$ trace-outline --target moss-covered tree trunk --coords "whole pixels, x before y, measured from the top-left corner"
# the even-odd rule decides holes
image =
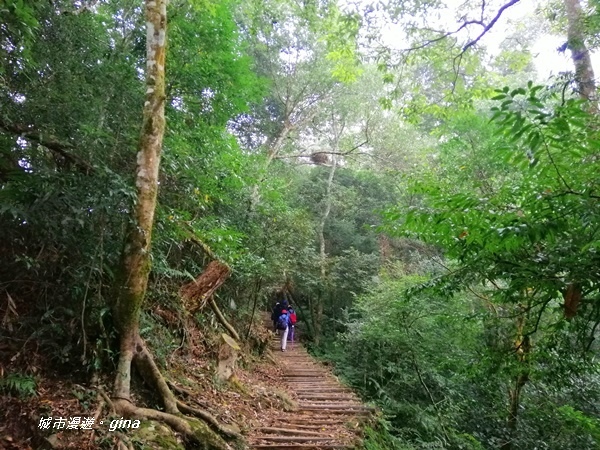
[[[567,31],[568,35],[568,45],[575,68],[575,80],[577,84],[580,96],[592,102],[592,110],[597,113],[597,107],[596,103],[597,99],[593,67],[591,62],[590,53],[586,45],[584,35],[584,28],[585,24],[582,9],[579,0],[564,0],[565,7],[567,15],[568,27]]]
[[[165,125],[165,66],[167,23],[167,0],[145,0],[145,9],[147,36],[146,90],[136,172],[136,201],[122,256],[122,263],[113,310],[120,339],[120,353],[113,393],[115,407],[118,414],[152,420],[160,420],[167,424],[203,449],[230,450],[230,446],[221,438],[220,434],[237,439],[241,438],[238,433],[222,426],[207,412],[188,406],[177,399],[166,382],[139,332],[139,322],[141,307],[145,296],[151,264],[150,254],[154,216],[156,207],[160,161]],[[163,402],[165,412],[135,406],[130,399],[132,362],[136,365],[145,382],[157,391]],[[181,413],[190,414],[201,418],[204,422],[184,417]]]
[[[146,89],[141,136],[137,156],[136,182],[137,196],[133,214],[133,220],[129,228],[123,252],[119,286],[114,305],[114,313],[120,338],[120,355],[114,389],[115,398],[129,399],[130,395],[131,364],[136,353],[142,354],[144,346],[139,336],[139,318],[141,306],[145,295],[151,263],[150,252],[154,216],[156,205],[160,160],[165,124],[165,62],[167,25],[166,0],[148,0],[144,3],[147,26],[147,42]]]

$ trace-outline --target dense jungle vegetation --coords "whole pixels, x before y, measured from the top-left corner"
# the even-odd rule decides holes
[[[186,436],[194,434],[164,377],[167,356],[193,341],[186,333],[188,320],[207,333],[222,329],[215,311],[226,317],[247,352],[261,352],[255,327],[281,291],[298,307],[298,332],[315,354],[333,364],[338,375],[383,411],[382,418],[366,431],[364,449],[416,449],[591,450],[600,448],[600,131],[597,88],[590,55],[600,44],[600,12],[597,0],[491,1],[469,0],[461,4],[441,1],[227,0],[146,0],[1,0],[0,37],[0,391],[3,399],[34,396],[41,379],[109,380],[118,416],[136,414],[162,421]],[[562,39],[561,49],[547,49],[570,57],[570,64],[550,75],[539,70],[533,45],[552,36]],[[131,383],[139,383],[132,366],[145,373],[161,399],[150,409],[131,403]],[[186,303],[180,288],[204,273],[208,288]]]

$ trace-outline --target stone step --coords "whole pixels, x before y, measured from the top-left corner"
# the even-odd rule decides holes
[[[262,435],[252,438],[256,441],[279,442],[305,442],[318,443],[320,442],[335,443],[336,440],[335,437],[329,436],[320,437],[314,436],[281,436]]]
[[[274,434],[293,436],[313,436],[320,437],[327,436],[321,432],[313,431],[299,428],[291,428],[269,427],[262,427],[257,430],[263,433]]]
[[[274,450],[318,450],[333,449],[342,450],[351,449],[354,447],[350,445],[340,444],[321,444],[317,445],[307,444],[260,444],[256,445],[256,444],[251,447],[258,449],[264,448]]]

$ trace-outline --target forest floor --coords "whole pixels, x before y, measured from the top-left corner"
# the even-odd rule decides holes
[[[168,369],[165,374],[169,381],[178,388],[178,395],[190,405],[207,411],[219,421],[244,435],[252,449],[300,449],[351,448],[360,438],[361,423],[371,415],[371,408],[362,405],[354,394],[334,377],[326,366],[315,361],[299,343],[294,343],[285,353],[279,352],[279,339],[264,329],[270,347],[262,357],[242,356],[234,376],[228,383],[216,382],[214,353],[202,348],[172,354],[166,363]],[[112,415],[101,393],[110,392],[111,379],[106,378],[93,383],[86,382],[84,376],[75,371],[67,373],[51,373],[45,370],[41,360],[38,365],[41,369],[36,376],[36,394],[25,399],[14,395],[0,395],[0,450],[74,449],[82,450],[119,448],[121,442],[133,449],[185,449],[178,435],[158,424],[142,424],[139,429],[122,426],[117,428],[120,417]],[[139,405],[154,408],[159,406],[153,392],[143,387],[141,380],[135,380],[134,402]],[[40,419],[49,418],[46,429],[40,428]],[[0,354],[0,368],[7,356]]]

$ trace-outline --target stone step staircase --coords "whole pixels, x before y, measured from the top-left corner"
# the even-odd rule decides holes
[[[309,355],[305,348],[298,342],[289,345],[285,352],[280,351],[280,340],[273,336],[270,346],[278,363],[282,367],[284,380],[289,394],[296,400],[298,407],[296,411],[284,412],[274,421],[250,434],[249,442],[252,449],[292,450],[351,449],[355,447],[362,422],[374,413],[374,408],[364,405],[350,389],[344,386],[322,365]]]

